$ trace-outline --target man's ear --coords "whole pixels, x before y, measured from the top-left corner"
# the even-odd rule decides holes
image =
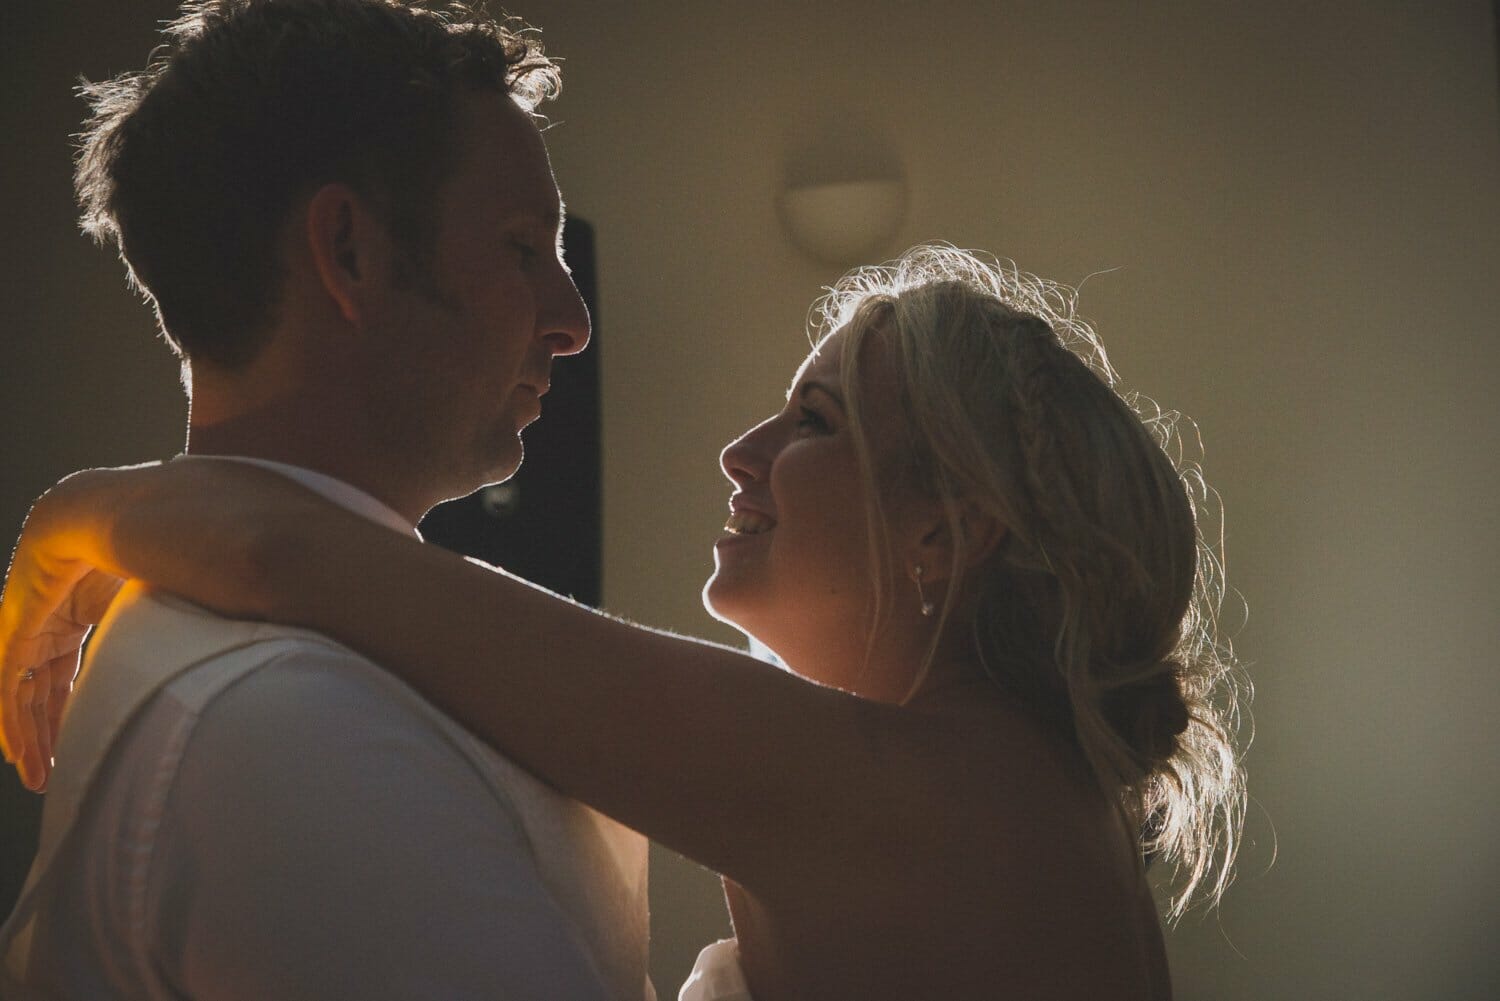
[[[320,187],[310,198],[306,212],[305,233],[307,248],[324,290],[347,322],[356,325],[363,325],[373,295],[380,291],[391,257],[390,238],[385,226],[373,211],[367,200],[347,184],[331,183]]]
[[[946,580],[954,571],[955,555],[961,554],[959,572],[964,573],[988,559],[1005,537],[1007,528],[997,517],[981,510],[970,501],[960,499],[955,502],[956,525],[950,520],[946,506],[939,500],[924,501],[911,512],[914,518],[908,529],[905,544],[906,570],[921,565],[924,582]]]

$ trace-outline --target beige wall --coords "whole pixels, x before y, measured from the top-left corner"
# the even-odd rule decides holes
[[[773,209],[780,175],[810,150],[896,157],[908,173],[911,210],[888,251],[927,237],[993,250],[1055,280],[1089,280],[1082,299],[1128,384],[1197,419],[1207,445],[1205,465],[1227,508],[1229,574],[1251,611],[1235,640],[1259,687],[1249,765],[1254,803],[1239,882],[1216,918],[1189,917],[1170,939],[1182,999],[1477,998],[1500,995],[1500,969],[1491,956],[1500,916],[1497,785],[1497,477],[1496,316],[1500,314],[1500,132],[1492,9],[1481,1],[1339,4],[896,2],[713,4],[539,0],[519,8],[569,61],[551,144],[569,207],[599,227],[606,437],[606,595],[610,608],[648,622],[729,640],[697,604],[728,491],[713,461],[722,443],[773,407],[803,349],[802,317],[819,287],[836,276],[790,248]],[[74,466],[169,453],[182,417],[172,368],[108,258],[69,232],[65,140],[80,110],[65,96],[70,76],[133,67],[148,47],[149,15],[171,4],[91,5],[111,22],[70,52],[47,25],[5,31],[7,153],[4,321],[0,530],[13,531],[31,494]],[[660,853],[655,860],[656,977],[665,995],[724,921],[711,878]]]

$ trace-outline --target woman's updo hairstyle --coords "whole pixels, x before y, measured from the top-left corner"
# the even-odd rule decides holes
[[[1242,684],[1228,644],[1217,638],[1217,613],[1223,594],[1221,562],[1202,529],[1216,499],[1194,463],[1183,458],[1179,415],[1115,390],[1117,378],[1093,329],[1075,315],[1073,291],[947,245],[917,246],[889,265],[853,271],[813,307],[814,342],[843,331],[842,380],[853,438],[866,477],[878,623],[907,581],[908,568],[893,565],[882,498],[913,489],[943,501],[958,546],[937,614],[933,646],[956,611],[973,609],[974,645],[991,678],[1082,749],[1100,784],[1141,837],[1142,857],[1171,860],[1181,880],[1170,914],[1179,916],[1199,889],[1216,902],[1229,882],[1243,813],[1244,779],[1235,742]],[[866,341],[877,341],[895,376],[900,439],[871,442],[864,432],[859,373]],[[964,550],[960,503],[989,515],[1008,530],[995,552],[975,566]]]

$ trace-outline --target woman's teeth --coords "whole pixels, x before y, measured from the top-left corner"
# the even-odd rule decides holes
[[[727,532],[737,535],[753,535],[768,531],[775,526],[775,521],[767,516],[751,511],[746,510],[732,512],[724,527]]]

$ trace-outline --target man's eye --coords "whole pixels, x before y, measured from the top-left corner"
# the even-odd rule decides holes
[[[523,265],[528,265],[534,262],[538,256],[538,251],[531,245],[522,241],[512,241],[512,246],[517,251]]]

